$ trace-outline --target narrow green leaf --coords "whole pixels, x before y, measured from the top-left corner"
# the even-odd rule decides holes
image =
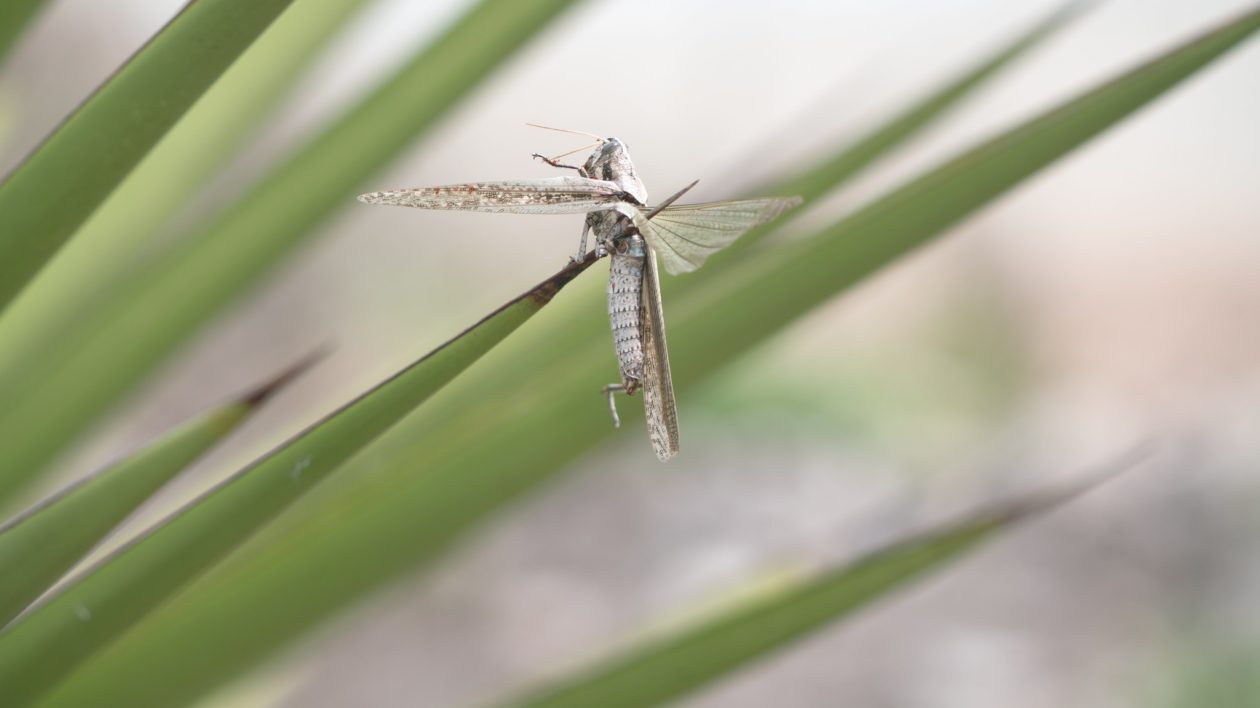
[[[4,59],[12,48],[26,27],[42,8],[46,4],[46,0],[6,0],[0,7],[0,62]]]
[[[393,377],[317,423],[100,564],[0,634],[0,679],[7,705],[22,705],[44,694],[85,659],[125,631],[287,508],[339,465],[414,408],[541,309],[567,283],[595,262],[593,255],[580,263],[570,265]],[[348,567],[324,570],[334,576],[354,571]],[[181,701],[164,699],[144,705],[175,705]],[[87,705],[110,705],[112,701],[91,699]],[[153,689],[169,684],[153,676]],[[129,699],[120,705],[137,705]]]
[[[153,616],[121,645],[89,664],[57,696],[56,705],[73,705],[86,699],[178,703],[256,664],[333,613],[403,573],[433,560],[488,512],[557,474],[565,463],[609,434],[608,422],[599,409],[600,354],[581,348],[556,357],[552,365],[530,370],[490,402],[460,398],[449,403],[458,420],[446,426],[428,415],[413,417],[386,434],[391,443],[365,451],[341,477],[362,476],[371,483],[306,508],[279,533],[233,561]],[[958,157],[798,247],[773,257],[771,251],[684,299],[681,318],[672,316],[670,334],[676,386],[687,387],[826,298],[939,232],[1036,171],[1116,123],[1260,29],[1260,9],[1065,104]]]
[[[1019,37],[958,77],[886,122],[836,155],[804,172],[758,188],[750,196],[766,194],[800,196],[808,203],[823,196],[941,120],[945,114],[990,81],[997,74],[1083,12],[1093,7],[1096,3],[1074,1],[1067,3]],[[783,224],[778,222],[753,230],[717,255],[709,265],[733,258],[760,238]],[[787,214],[786,219],[802,211],[798,210]]]
[[[0,186],[0,311],[101,203],[183,113],[293,0],[201,0],[191,3],[89,98]]]
[[[782,649],[888,595],[924,575],[954,561],[1013,524],[1069,500],[1082,490],[1074,489],[1066,493],[1055,492],[984,510],[926,533],[900,541],[792,587],[755,600],[688,629],[644,644],[589,670],[506,704],[519,708],[651,707],[697,690],[747,664]]]
[[[483,0],[444,34],[329,129],[275,171],[206,230],[182,240],[173,252],[133,275],[116,290],[96,298],[92,308],[67,325],[51,346],[27,354],[0,371],[0,400],[24,402],[0,411],[0,449],[7,451],[0,463],[0,505],[18,491],[79,433],[128,391],[199,327],[242,294],[314,232],[317,225],[343,205],[352,204],[357,185],[389,161],[574,0]]]
[[[681,334],[677,338],[675,375],[689,382],[756,345],[797,317],[924,244],[1071,151],[1115,125],[1260,30],[1260,9],[1254,10],[1063,105],[979,145],[874,202],[805,241],[747,259],[700,286],[673,310]]]
[[[365,0],[332,0],[318,3],[298,3],[280,16],[195,104],[136,167],[0,317],[0,369],[30,347],[49,347],[79,312],[90,311],[96,298],[114,281],[158,231],[233,156],[259,125],[288,94],[288,89],[327,42],[364,4]]]
[[[5,626],[59,579],[148,498],[203,453],[246,421],[257,408],[309,365],[305,361],[237,400],[203,415],[47,500],[0,527],[0,628]]]

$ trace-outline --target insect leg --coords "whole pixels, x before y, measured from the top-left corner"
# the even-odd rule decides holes
[[[620,428],[620,422],[615,403],[615,394],[626,390],[626,384],[610,384],[603,387],[602,392],[608,397],[609,406],[614,428]]]
[[[590,230],[590,225],[589,221],[584,220],[583,228],[578,250],[576,256],[572,257],[572,261],[575,263],[580,262],[584,259],[587,237]]]
[[[608,399],[610,411],[612,417],[614,428],[620,428],[620,422],[615,403],[615,395],[620,392],[623,392],[627,395],[633,395],[638,390],[640,383],[637,379],[629,378],[618,384],[610,384],[603,387],[602,392]]]
[[[576,171],[583,177],[589,177],[584,168],[579,166],[570,165],[558,162],[558,158],[550,158],[534,152],[531,157],[540,159],[553,167],[565,169],[571,169]]]

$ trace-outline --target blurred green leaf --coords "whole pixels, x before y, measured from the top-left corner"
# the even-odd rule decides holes
[[[6,625],[70,569],[150,496],[217,442],[232,432],[269,398],[305,368],[305,362],[233,402],[201,416],[86,479],[66,489],[0,527],[0,628]]]
[[[1143,704],[1172,708],[1198,708],[1204,706],[1216,708],[1251,708],[1260,704],[1260,674],[1255,670],[1260,664],[1260,649],[1254,646],[1229,646],[1233,643],[1217,641],[1206,644],[1192,642],[1178,654],[1175,662],[1158,667],[1149,673],[1153,679],[1146,693],[1150,698]]]
[[[0,506],[40,472],[73,438],[149,373],[159,361],[308,238],[325,218],[352,201],[356,186],[390,160],[574,0],[483,0],[433,43],[311,143],[278,168],[207,229],[181,241],[174,250],[93,303],[91,311],[81,312],[48,347],[27,353],[0,372],[0,400],[23,402],[0,410],[0,448],[7,452],[0,461]]]
[[[516,382],[483,401],[459,392],[444,409],[454,420],[447,424],[429,414],[411,417],[385,435],[392,443],[368,449],[339,477],[365,479],[361,486],[309,505],[291,521],[154,614],[122,644],[95,658],[57,694],[53,705],[74,705],[83,701],[179,703],[251,667],[342,607],[411,569],[430,562],[488,512],[557,474],[565,463],[611,433],[597,391],[606,369],[593,362],[610,355],[582,347],[552,351],[553,361],[541,368],[521,368]],[[907,252],[1139,108],[1249,36],[1260,26],[1260,11],[1254,11],[951,160],[804,243],[743,261],[718,282],[707,281],[682,300],[669,337],[675,350],[675,383],[687,386],[894,257]],[[643,441],[644,460],[652,455]]]
[[[67,119],[0,186],[0,311],[104,200],[158,140],[251,42],[290,4],[291,0],[200,0],[187,6]]]
[[[159,230],[234,155],[258,125],[288,95],[288,89],[327,42],[364,4],[366,0],[334,0],[315,3],[299,3],[284,13],[241,56],[156,145],[0,317],[0,369],[34,347],[52,348],[64,330],[77,325],[79,312],[89,311],[108,284],[121,277]]]
[[[798,195],[808,203],[825,195],[941,120],[949,110],[984,86],[1001,71],[1083,12],[1095,6],[1094,2],[1073,1],[1067,3],[1012,42],[953,80],[883,124],[836,155],[806,171],[758,188],[748,195]],[[734,258],[765,235],[781,226],[783,222],[774,222],[746,234],[726,249],[716,254],[711,264]],[[784,216],[789,219],[805,210],[795,210]]]
[[[32,19],[36,16],[46,3],[46,0],[7,0],[0,4],[0,62],[5,58]]]
[[[545,306],[562,287],[596,261],[592,255],[586,261],[571,265],[510,302],[452,340],[311,427],[182,510],[69,585],[0,634],[0,681],[8,705],[24,704],[46,692],[87,657],[125,631],[284,510],[345,461]],[[159,700],[145,705],[174,705],[178,700]],[[168,685],[153,675],[153,689]],[[112,702],[92,700],[87,705],[108,705]],[[83,613],[90,613],[91,622],[81,621]],[[331,570],[333,576],[347,571]]]
[[[650,707],[694,691],[719,678],[783,648],[893,592],[909,582],[952,561],[1014,523],[1066,501],[1081,490],[1066,493],[1053,493],[985,510],[922,535],[905,539],[805,582],[758,599],[689,628],[658,639],[523,698],[506,702],[520,708]]]

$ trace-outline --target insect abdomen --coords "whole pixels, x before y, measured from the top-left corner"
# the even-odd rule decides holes
[[[641,320],[641,297],[644,256],[643,250],[630,247],[622,254],[615,247],[610,255],[610,272],[608,288],[608,306],[615,347],[623,380],[641,380],[643,376],[643,350]]]

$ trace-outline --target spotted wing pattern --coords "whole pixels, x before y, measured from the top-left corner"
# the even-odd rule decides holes
[[[359,195],[358,200],[365,203],[430,209],[501,213],[565,214],[587,212],[614,208],[625,198],[622,190],[612,182],[569,176],[563,177],[471,183],[465,184],[380,191]]]

